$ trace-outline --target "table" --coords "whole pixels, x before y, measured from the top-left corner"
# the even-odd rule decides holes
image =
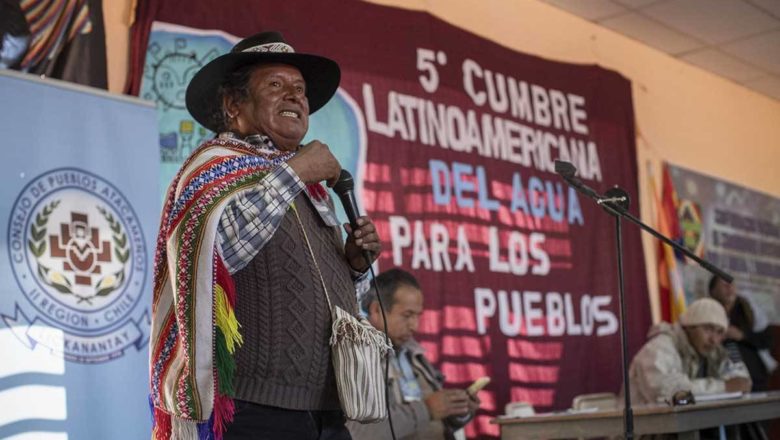
[[[730,425],[771,419],[780,417],[780,392],[748,394],[737,399],[711,401],[684,406],[672,407],[665,405],[641,406],[634,407],[634,431],[636,435],[649,434],[677,434],[677,439],[692,440],[699,440],[698,430],[723,425]],[[490,421],[500,426],[502,440],[511,439],[556,439],[610,436],[621,436],[624,432],[622,410],[601,412],[539,415],[522,418],[500,418]]]

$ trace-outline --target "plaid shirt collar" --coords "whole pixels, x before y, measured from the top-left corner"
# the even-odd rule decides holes
[[[339,226],[339,221],[329,203],[329,197],[324,187],[318,183],[306,185],[306,191],[307,195],[319,212],[327,225],[331,226]],[[268,153],[279,150],[274,143],[268,136],[260,134],[254,134],[244,138],[243,141],[247,143],[260,153]],[[217,137],[221,139],[235,139],[240,140],[236,134],[232,132],[222,132]]]
[[[270,137],[260,134],[254,134],[244,138],[243,141],[249,144],[260,152],[279,150],[271,139]],[[232,139],[237,139],[241,140],[234,132],[223,132],[218,135],[218,138],[223,139],[229,138]]]

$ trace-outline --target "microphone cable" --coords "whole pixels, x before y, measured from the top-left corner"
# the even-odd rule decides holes
[[[338,179],[332,189],[338,196],[341,201],[352,228],[352,233],[356,232],[358,213],[357,204],[353,194],[354,186],[354,182],[351,174],[346,170],[342,169]],[[394,355],[395,352],[389,337],[385,308],[381,298],[378,284],[376,280],[376,274],[373,268],[371,256],[369,251],[363,250],[361,253],[367,265],[372,278],[373,283],[379,304],[383,322],[385,339],[385,343],[390,346]],[[389,397],[390,391],[389,372],[390,352],[385,355],[385,367],[384,371],[385,381],[385,403],[387,408],[388,418],[392,439],[396,440],[396,437],[392,420]]]
[[[369,270],[372,277],[373,285],[377,295],[377,300],[379,304],[383,322],[385,341],[391,348],[394,355],[395,350],[393,347],[389,337],[385,309],[381,297],[378,284],[376,280],[376,275],[370,260],[370,255],[368,251],[364,251],[363,256],[366,262],[369,266]],[[392,419],[389,395],[391,391],[390,389],[389,374],[389,365],[391,353],[387,353],[385,357],[385,367],[384,371],[385,381],[385,402],[388,414],[388,422],[390,429],[392,439],[396,440]]]

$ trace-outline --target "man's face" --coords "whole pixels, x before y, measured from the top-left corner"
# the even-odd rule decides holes
[[[704,356],[716,349],[723,342],[725,330],[721,327],[713,324],[702,324],[700,325],[690,326],[684,327],[690,343],[699,354]]]
[[[732,307],[736,300],[737,295],[736,290],[733,284],[730,284],[723,280],[717,279],[711,294],[712,297],[719,302],[728,310]]]
[[[423,310],[423,296],[420,290],[410,286],[402,285],[396,291],[394,295],[395,302],[388,312],[386,309],[386,314],[388,330],[388,334],[395,347],[401,346],[405,342],[412,338],[417,329],[420,316]],[[381,314],[379,310],[378,303],[374,302],[370,311],[371,320],[378,329],[384,330]]]
[[[279,148],[288,151],[293,151],[299,146],[308,129],[309,106],[306,94],[306,84],[299,70],[293,66],[282,64],[263,64],[254,69],[249,80],[249,98],[238,105],[238,128],[242,135],[248,135],[260,133],[269,136]]]

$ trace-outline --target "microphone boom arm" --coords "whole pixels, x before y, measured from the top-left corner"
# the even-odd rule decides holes
[[[706,270],[729,283],[733,283],[733,276],[705,260],[699,257],[680,244],[670,239],[631,214],[619,205],[619,197],[605,197],[600,195],[595,191],[582,183],[571,171],[573,169],[576,174],[576,168],[568,162],[556,160],[555,163],[556,171],[573,187],[583,194],[595,200],[596,203],[613,215],[622,217],[632,222],[648,233],[672,247],[697,263]],[[561,168],[566,169],[565,173],[560,171]]]

